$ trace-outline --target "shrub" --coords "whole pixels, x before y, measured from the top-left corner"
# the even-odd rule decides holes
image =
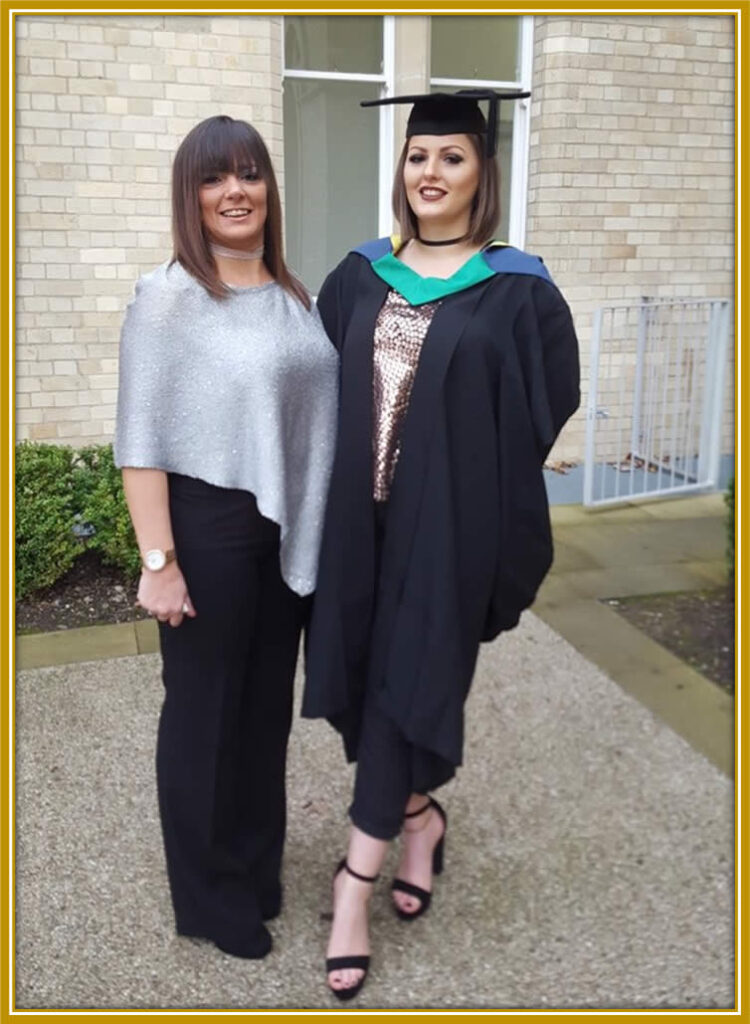
[[[21,599],[36,590],[52,584],[65,574],[79,554],[86,550],[94,550],[105,563],[117,567],[134,578],[140,570],[140,557],[123,492],[120,471],[115,467],[111,445],[89,446],[78,452],[68,447],[22,441],[16,448],[16,598]]]
[[[72,481],[73,450],[69,448],[24,441],[16,447],[15,518],[16,561],[15,565],[16,595],[19,599],[36,589],[51,585],[67,571],[81,550],[81,545],[72,532],[75,514]]]
[[[730,579],[734,580],[735,568],[735,481],[734,476],[730,479],[724,499],[727,510],[726,519],[727,543],[726,550],[726,554]]]
[[[111,444],[85,447],[76,456],[73,475],[76,507],[82,525],[93,527],[93,533],[88,537],[86,547],[97,552],[104,563],[118,567],[133,578],[139,573],[141,561],[122,486],[120,469],[115,468]]]

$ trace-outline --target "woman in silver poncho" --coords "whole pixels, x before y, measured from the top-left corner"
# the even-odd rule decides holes
[[[223,951],[249,959],[266,956],[272,939],[264,923],[281,911],[280,873],[285,827],[285,764],[299,636],[316,577],[319,541],[334,444],[337,397],[337,358],[307,293],[283,263],[279,195],[269,155],[260,135],[248,124],[221,115],[199,123],[182,141],[172,168],[174,258],[139,279],[122,330],[115,453],[143,561],[137,600],[159,620],[165,698],[160,719],[156,759],[160,813],[177,933],[210,939]]]

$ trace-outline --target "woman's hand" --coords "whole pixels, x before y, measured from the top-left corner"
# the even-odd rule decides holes
[[[138,603],[161,622],[167,622],[175,628],[182,623],[184,616],[193,617],[197,614],[188,593],[184,578],[176,562],[172,562],[156,573],[145,568],[142,571],[137,594]]]
[[[146,468],[124,467],[122,471],[123,487],[141,553],[157,548],[165,552],[175,547],[170,518],[167,473],[162,470]],[[171,561],[160,571],[142,570],[137,597],[138,603],[161,622],[168,622],[175,627],[181,625],[184,615],[195,617],[196,613],[191,602],[184,578],[176,561]]]

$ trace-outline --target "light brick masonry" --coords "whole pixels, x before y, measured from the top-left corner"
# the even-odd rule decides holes
[[[536,19],[530,150],[527,249],[541,253],[571,305],[580,337],[585,399],[587,392],[592,313],[600,305],[651,298],[733,298],[734,288],[734,25],[732,17],[680,16],[655,17],[548,17]],[[580,459],[584,447],[585,417],[583,408],[567,426],[552,455],[557,459]],[[734,451],[733,379],[731,361],[727,378],[722,451]]]
[[[168,183],[171,160],[181,138],[199,119],[220,112],[252,120],[266,138],[283,188],[282,35],[281,17],[105,17],[27,15],[16,18],[17,146],[17,436],[77,444],[111,439],[114,426],[118,337],[122,316],[138,275],[166,259],[170,252]],[[602,303],[651,297],[733,296],[734,25],[731,17],[540,17],[536,20],[526,249],[541,253],[572,306],[581,340],[585,399],[592,311]],[[554,459],[581,459],[586,418],[579,412],[555,448]],[[733,451],[732,379],[728,380],[723,450]]]

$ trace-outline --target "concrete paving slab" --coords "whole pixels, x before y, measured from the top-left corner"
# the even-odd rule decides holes
[[[565,539],[561,535],[563,528],[556,528],[554,534],[554,568],[556,573],[571,573],[583,570],[602,568],[600,563],[587,552],[584,544],[577,544]],[[566,535],[574,540],[579,534],[583,537],[583,527]]]
[[[88,627],[51,633],[23,635],[16,639],[16,664],[18,669],[26,669],[84,661],[101,658],[117,657],[138,653],[135,634],[131,623]]]
[[[363,993],[350,1005],[339,1004],[326,993],[323,968],[332,870],[344,847],[352,767],[345,767],[337,735],[323,722],[295,721],[289,761],[290,817],[285,869],[286,901],[283,914],[272,926],[275,949],[264,962],[248,962],[225,956],[211,945],[175,938],[164,870],[153,777],[153,753],[161,688],[158,657],[149,655],[19,673],[17,691],[17,1008],[486,1008],[729,1008],[734,998],[733,794],[731,780],[533,615],[526,613],[518,629],[483,648],[467,710],[466,765],[440,795],[449,813],[445,874],[436,880],[433,906],[422,921],[405,926],[391,913],[388,891],[393,855],[373,898],[373,966]]]
[[[630,693],[642,702],[730,776],[733,772],[734,702],[730,696],[623,619],[616,610],[601,603],[601,599],[704,588],[727,583],[723,514],[717,515],[716,495],[668,503],[674,511],[697,512],[696,518],[687,519],[684,514],[665,517],[645,516],[639,521],[615,521],[606,510],[600,518],[576,519],[554,528],[556,555],[552,570],[541,588],[533,610]]]
[[[659,519],[691,519],[709,516],[726,516],[723,491],[695,497],[685,497],[678,499],[658,500],[644,503],[640,506],[647,515]]]
[[[550,517],[553,527],[565,525],[580,525],[585,524],[590,521],[592,514],[591,510],[579,504],[577,505],[554,505],[550,506]]]
[[[607,605],[593,600],[576,601],[563,598],[558,594],[555,600],[538,601],[534,607],[536,613],[628,692],[656,714],[728,776],[734,775],[734,701],[731,696],[643,633]]]
[[[138,653],[144,654],[151,653],[156,653],[160,650],[159,643],[159,636],[157,623],[154,619],[138,620],[134,624],[135,633]]]
[[[567,505],[554,505],[549,508],[553,525],[579,525],[595,522],[633,522],[651,519],[691,519],[709,516],[724,516],[726,512],[723,491],[698,496],[638,500],[618,505],[599,506]]]
[[[732,698],[718,687],[708,683],[701,674],[677,661],[668,667],[658,667],[651,661],[645,672],[642,667],[632,670],[618,670],[618,685],[650,709],[729,777],[734,774],[734,707]]]
[[[586,507],[587,523],[600,525],[607,524],[618,524],[644,522],[649,522],[650,518],[641,506],[635,503],[626,503],[621,505],[599,507],[595,506]]]
[[[688,562],[682,563],[684,568],[689,570],[703,579],[702,587],[722,586],[730,583],[726,557],[721,558],[713,561]]]
[[[641,564],[666,564],[674,562],[703,560],[714,561],[723,557],[725,545],[725,528],[722,520],[717,517],[706,517],[701,522],[701,527],[698,531],[691,520],[674,520],[616,524],[612,522],[582,526],[559,526],[554,535],[557,542],[571,547],[588,556],[600,567]]]
[[[556,571],[549,574],[540,589],[537,600],[559,602],[568,597],[575,600],[585,597],[599,598],[637,596],[647,594],[700,589],[726,581],[726,567],[722,566],[723,574],[712,568],[704,568],[705,563],[680,563],[664,565],[633,564],[605,568]]]

